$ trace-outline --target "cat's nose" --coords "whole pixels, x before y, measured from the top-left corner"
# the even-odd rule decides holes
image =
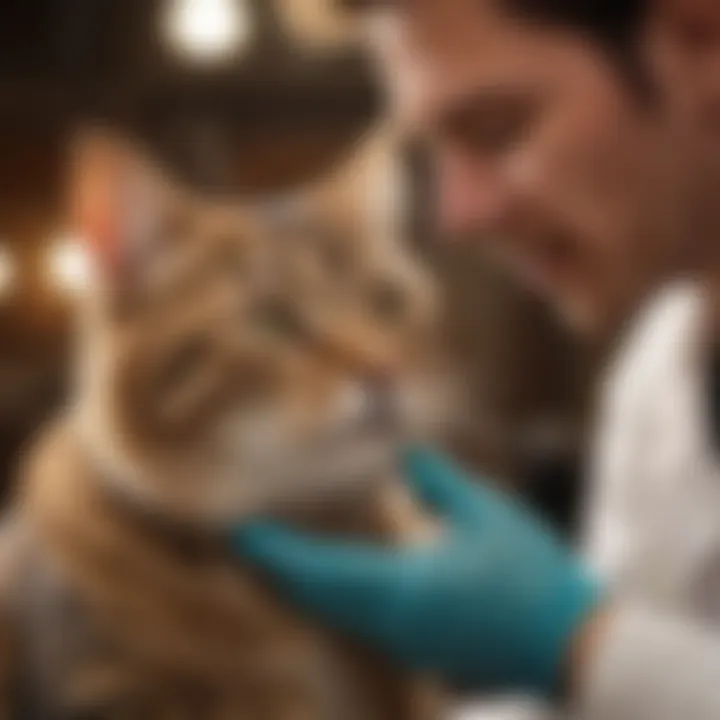
[[[391,429],[396,426],[399,420],[398,404],[394,384],[391,376],[386,373],[376,373],[366,376],[361,382],[366,396],[366,404],[363,422],[373,429]]]
[[[398,405],[394,386],[391,376],[371,374],[362,376],[347,384],[340,396],[338,407],[341,419],[353,426],[361,426],[373,430],[392,429],[398,421],[399,417]]]

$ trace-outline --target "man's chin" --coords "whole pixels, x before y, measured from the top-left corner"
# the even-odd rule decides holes
[[[607,332],[608,321],[605,313],[601,312],[596,303],[591,302],[588,298],[575,295],[567,295],[559,296],[555,295],[549,302],[560,322],[568,331],[575,335],[586,338],[594,338]]]

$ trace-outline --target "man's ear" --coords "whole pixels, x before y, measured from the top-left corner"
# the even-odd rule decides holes
[[[663,0],[656,4],[655,14],[659,18],[664,18],[672,27],[677,37],[690,48],[696,51],[706,50],[717,44],[720,33],[720,5],[714,0]]]
[[[88,245],[95,268],[104,282],[119,290],[129,290],[141,269],[143,257],[158,238],[161,218],[166,199],[165,183],[132,144],[116,135],[103,131],[94,131],[77,138],[73,146],[70,205],[71,219],[75,229]]]
[[[716,0],[659,0],[652,4],[648,18],[646,38],[653,66],[657,76],[662,94],[668,97],[675,107],[684,113],[691,114],[698,123],[705,124],[710,120],[714,122],[716,131],[720,122],[718,110],[720,106],[720,3]]]

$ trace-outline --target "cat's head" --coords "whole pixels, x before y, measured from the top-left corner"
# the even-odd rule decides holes
[[[175,515],[202,521],[220,521],[272,508],[280,502],[371,478],[389,468],[401,443],[432,432],[445,417],[448,397],[438,334],[438,298],[433,283],[399,241],[390,215],[381,210],[383,194],[375,158],[360,155],[335,177],[288,202],[264,209],[201,197],[174,184],[129,144],[103,135],[85,141],[77,159],[76,205],[80,226],[94,257],[96,284],[87,302],[78,376],[79,417],[85,437],[123,488]]]

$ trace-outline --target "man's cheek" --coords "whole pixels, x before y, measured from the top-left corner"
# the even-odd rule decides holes
[[[444,231],[453,234],[461,234],[473,232],[487,233],[499,230],[506,214],[508,205],[508,198],[502,183],[496,174],[488,164],[473,156],[471,151],[459,149],[444,152],[438,159],[438,169],[440,204],[440,221]]]
[[[605,318],[610,310],[608,299],[608,288],[600,279],[600,277],[578,272],[574,275],[566,278],[564,282],[557,283],[547,299],[554,305],[560,316],[570,329],[584,335],[594,333],[597,328],[605,325]]]
[[[475,189],[472,176],[468,168],[456,159],[445,155],[438,161],[439,218],[442,230],[450,235],[457,235],[467,232],[472,229],[475,223]]]

